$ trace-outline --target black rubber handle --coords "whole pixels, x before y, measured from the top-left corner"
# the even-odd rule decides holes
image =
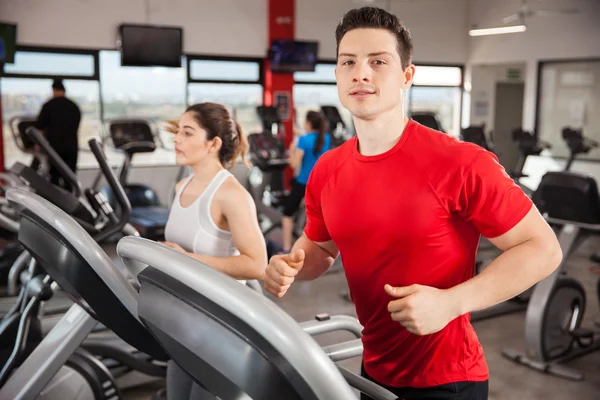
[[[115,176],[113,171],[109,166],[101,146],[95,138],[88,141],[91,150],[98,162],[100,168],[120,208],[119,223],[111,226],[96,236],[96,241],[101,241],[122,230],[124,226],[128,223],[131,217],[132,208],[124,189]]]
[[[73,193],[76,197],[80,197],[82,194],[81,184],[79,183],[75,174],[66,164],[51,146],[40,131],[33,126],[27,128],[26,132],[35,143],[39,145],[50,158],[50,162],[58,169],[64,178],[68,180],[72,187]]]
[[[372,398],[374,400],[402,400],[401,398],[379,385],[363,377],[351,372],[339,365],[338,368],[349,385]]]

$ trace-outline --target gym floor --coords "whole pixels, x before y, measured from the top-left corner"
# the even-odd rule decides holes
[[[523,349],[524,343],[524,325],[525,311],[473,323],[484,349],[490,371],[489,400],[540,399],[563,399],[596,400],[600,398],[600,352],[593,353],[566,364],[585,373],[584,381],[575,382],[544,374],[516,364],[504,358],[501,354],[502,348]],[[355,316],[354,306],[339,295],[347,290],[347,283],[340,265],[335,265],[331,272],[313,282],[298,282],[294,284],[284,298],[274,300],[297,321],[312,319],[317,313],[340,314]],[[600,321],[600,309],[595,287],[598,276],[590,272],[589,268],[595,264],[587,257],[593,252],[600,249],[600,243],[590,238],[569,259],[566,270],[568,274],[581,282],[586,289],[587,305],[582,327],[592,327],[595,321]],[[149,400],[159,385],[124,392],[126,399]],[[316,337],[317,342],[324,346],[351,339],[350,333],[332,333]],[[355,372],[360,372],[360,359],[351,359],[340,364]],[[479,254],[492,260],[497,250],[488,250]]]

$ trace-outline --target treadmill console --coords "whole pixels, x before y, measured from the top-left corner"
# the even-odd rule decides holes
[[[573,154],[577,154],[588,153],[592,149],[598,146],[598,142],[585,137],[584,136],[581,130],[577,130],[566,127],[562,131],[562,136],[570,150]]]
[[[512,131],[512,138],[514,142],[518,143],[520,151],[522,154],[527,156],[532,155],[539,155],[545,149],[551,148],[551,146],[548,142],[539,141],[532,132],[526,131],[519,128]]]
[[[461,130],[462,141],[469,142],[475,144],[489,151],[492,151],[491,147],[489,144],[482,126],[470,126]]]
[[[141,120],[120,120],[111,122],[109,128],[111,138],[116,149],[122,150],[131,154],[152,152],[156,149],[156,145],[154,141],[154,135],[148,122]]]
[[[287,152],[281,139],[268,133],[257,133],[248,135],[248,139],[251,158],[254,164],[264,171],[275,169],[283,169],[288,163],[288,159]]]

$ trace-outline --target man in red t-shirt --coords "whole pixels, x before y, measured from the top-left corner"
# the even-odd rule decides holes
[[[351,294],[363,331],[363,375],[404,398],[469,399],[487,399],[488,370],[482,348],[470,323],[469,313],[487,308],[516,296],[547,276],[559,265],[562,254],[556,237],[530,200],[506,173],[493,154],[479,147],[425,127],[406,117],[403,107],[404,96],[415,74],[410,35],[394,15],[378,8],[367,7],[348,12],[337,27],[336,37],[338,49],[336,75],[339,96],[342,103],[352,113],[357,135],[343,145],[324,154],[311,172],[305,196],[307,221],[304,235],[296,242],[290,254],[273,256],[266,271],[265,290],[281,298],[295,279],[316,279],[330,268],[335,258],[341,254]],[[481,273],[474,277],[475,256],[481,234],[504,252]]]

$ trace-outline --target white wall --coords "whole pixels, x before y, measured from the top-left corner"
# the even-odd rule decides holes
[[[124,22],[182,26],[184,30],[184,51],[190,53],[218,54],[265,57],[267,47],[267,0],[147,0],[19,0],[1,0],[0,5],[0,16],[3,21],[19,23],[18,42],[23,45],[93,48],[115,48],[117,26]],[[422,0],[414,2],[404,2],[392,1],[392,11],[398,15],[411,31],[415,47],[415,61],[423,62],[465,63],[468,57],[467,19],[468,0]],[[367,4],[351,0],[296,0],[296,36],[301,39],[320,40],[320,57],[330,59],[335,57],[335,27],[346,11]],[[385,8],[387,1],[375,0],[373,4]],[[150,7],[147,14],[146,3]]]
[[[184,28],[184,51],[188,53],[197,53],[265,57],[267,47],[267,0],[168,0],[55,0],[0,0],[0,20],[18,23],[18,44],[29,45],[111,49],[116,47],[117,26],[121,23],[148,23],[162,25],[180,26]],[[146,4],[150,5],[147,14]]]
[[[441,63],[457,63],[464,64],[468,57],[468,29],[467,10],[468,0],[421,0],[408,2],[396,1],[391,1],[391,9],[407,27],[411,33],[414,46],[414,61],[420,63],[428,62]],[[314,40],[320,40],[320,58],[334,59],[336,55],[335,29],[344,14],[353,8],[357,8],[368,4],[364,2],[349,0],[296,0],[296,37],[301,39]],[[387,1],[375,0],[371,5],[385,8]]]
[[[579,15],[537,16],[524,19],[528,30],[522,33],[477,37],[469,38],[469,65],[522,62],[526,63],[525,81],[526,85],[523,125],[524,129],[533,129],[535,121],[535,104],[537,85],[537,66],[539,60],[593,57],[600,57],[600,0],[549,0],[539,1],[529,0],[530,8],[536,10],[576,8],[580,10]],[[522,0],[505,0],[492,2],[487,0],[469,0],[469,24],[481,28],[502,26],[502,18],[518,11]]]

